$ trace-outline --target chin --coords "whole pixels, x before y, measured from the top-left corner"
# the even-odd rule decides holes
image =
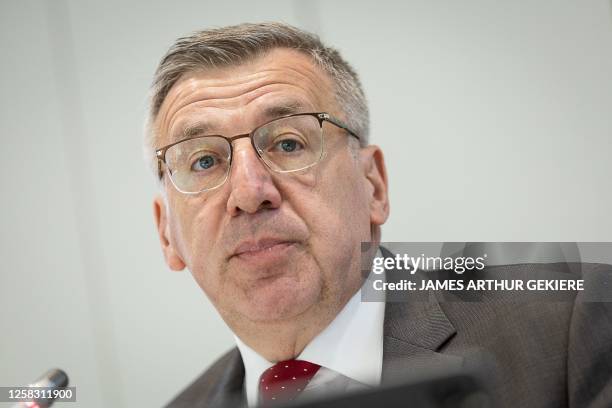
[[[294,318],[299,315],[305,312],[321,300],[322,286],[318,280],[314,281],[297,280],[293,277],[289,277],[280,276],[270,278],[257,283],[250,288],[246,294],[243,304],[239,306],[239,312],[249,320],[259,322],[283,320]]]

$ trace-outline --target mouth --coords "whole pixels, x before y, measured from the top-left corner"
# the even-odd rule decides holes
[[[245,242],[239,245],[235,250],[231,258],[236,258],[243,261],[252,262],[271,261],[286,255],[287,251],[293,248],[298,243],[294,241],[278,239],[271,239],[267,238],[254,241]]]

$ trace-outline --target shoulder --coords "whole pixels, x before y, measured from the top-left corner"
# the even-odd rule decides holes
[[[176,408],[202,406],[214,406],[216,401],[221,401],[238,400],[242,398],[242,385],[244,377],[244,368],[240,354],[237,348],[233,348],[214,362],[211,366],[175,397],[166,407],[171,408]]]
[[[448,296],[441,301],[440,305],[457,331],[455,338],[447,344],[446,351],[460,353],[467,347],[474,348],[495,362],[496,372],[503,385],[498,389],[502,401],[511,402],[523,398],[524,402],[544,401],[544,396],[550,400],[557,397],[559,405],[578,406],[612,406],[612,342],[612,266],[606,264],[586,263],[509,265],[489,268],[487,272],[478,278],[540,280],[583,279],[583,290],[526,292],[508,291],[488,291],[480,296]]]
[[[511,289],[475,291],[465,290],[451,293],[438,291],[437,297],[443,309],[457,329],[474,329],[480,331],[489,328],[490,332],[511,331],[518,338],[522,333],[532,338],[540,336],[564,349],[567,345],[567,333],[580,327],[575,322],[588,313],[607,314],[612,306],[612,265],[591,263],[565,263],[537,264],[524,264],[493,266],[464,278],[464,287],[472,280],[503,282],[521,281],[523,285],[521,290]],[[564,290],[551,284],[561,281],[582,281],[582,288],[578,290]],[[549,282],[550,286],[542,285],[538,291],[535,281],[542,283]],[[594,325],[601,323],[592,318],[587,324]],[[538,349],[543,344],[535,342],[532,346]]]
[[[571,406],[607,407],[612,406],[612,266],[603,264],[584,264],[583,275],[585,282],[585,288],[577,297],[572,312],[572,317],[569,332],[568,357],[567,361],[568,371],[567,378],[569,391],[568,398]]]

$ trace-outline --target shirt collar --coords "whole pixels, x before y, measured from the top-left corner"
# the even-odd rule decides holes
[[[318,364],[366,385],[376,386],[380,384],[383,358],[383,329],[385,302],[362,302],[360,289],[349,301],[328,327],[321,332],[311,341],[297,358]]]

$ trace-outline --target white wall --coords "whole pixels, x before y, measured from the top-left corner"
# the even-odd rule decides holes
[[[552,0],[503,2],[467,1],[358,2],[354,1],[180,2],[180,7],[161,1],[77,1],[12,0],[0,2],[0,132],[2,138],[0,236],[2,265],[0,287],[0,386],[23,384],[54,365],[66,369],[77,388],[79,407],[161,406],[233,343],[230,334],[188,273],[170,273],[164,265],[152,220],[151,198],[155,189],[141,158],[141,131],[148,85],[158,60],[176,37],[201,28],[249,21],[280,20],[312,30],[340,49],[361,74],[371,104],[373,140],[384,148],[391,181],[392,214],[382,239],[390,241],[612,241],[612,193],[609,180],[612,173],[612,28],[610,3],[603,0],[580,1]]]

